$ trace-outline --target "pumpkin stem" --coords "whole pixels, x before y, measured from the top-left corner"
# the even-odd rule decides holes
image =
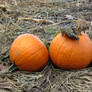
[[[76,28],[72,27],[71,28],[69,27],[63,27],[65,28],[61,28],[62,37],[65,33],[69,38],[73,39],[78,40],[79,40],[79,38],[76,32]]]
[[[13,72],[19,69],[18,68],[13,62],[9,68],[9,72]]]
[[[14,64],[10,64],[12,65],[8,68],[4,70],[0,71],[0,75],[1,75],[13,72],[16,70],[18,70],[18,67],[13,63]]]

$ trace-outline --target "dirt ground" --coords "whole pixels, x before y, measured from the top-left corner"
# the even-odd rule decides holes
[[[86,20],[90,22],[92,21],[92,4],[91,0],[53,0],[49,2],[44,2],[41,0],[0,0],[0,61],[2,64],[6,64],[6,66],[8,66],[9,60],[9,49],[14,39],[19,35],[25,33],[32,33],[38,36],[44,43],[47,47],[48,48],[50,43],[58,29],[63,26],[69,26],[74,25],[76,24],[72,21],[79,18],[81,18]],[[0,92],[92,92],[92,65],[88,65],[90,66],[86,68],[81,70],[72,70],[70,71],[59,69],[55,67],[51,64],[51,60],[49,60],[49,63],[42,71],[38,72],[14,71],[16,72],[0,75]],[[90,38],[91,40],[92,38],[92,30],[87,30],[86,32]],[[37,19],[44,19],[44,21],[39,20]],[[71,21],[72,22],[66,22],[67,20]],[[46,0],[48,1],[50,0]]]

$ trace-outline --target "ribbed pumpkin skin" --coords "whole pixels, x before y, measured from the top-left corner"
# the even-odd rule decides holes
[[[83,33],[81,34],[83,35],[79,35],[80,40],[72,40],[66,36],[64,34],[63,38],[61,34],[59,34],[55,37],[51,43],[50,47],[50,51],[48,52],[50,52],[50,56],[54,64],[61,68],[66,69],[81,69],[87,67],[90,62],[91,62],[92,52],[92,43],[90,39],[89,40],[88,36]]]
[[[21,35],[15,39],[11,46],[10,51],[10,62],[14,62],[19,69],[22,70],[32,71],[36,71],[40,69],[46,65],[48,61],[48,53],[47,49],[44,44],[43,44],[39,38],[31,34],[23,34]]]

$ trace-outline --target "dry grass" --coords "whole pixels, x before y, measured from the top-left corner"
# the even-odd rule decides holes
[[[73,25],[75,26],[75,22],[72,20],[75,20],[81,17],[81,18],[87,20],[85,21],[91,22],[92,20],[92,13],[91,9],[92,3],[89,3],[88,0],[80,0],[76,1],[70,0],[73,2],[68,2],[64,0],[61,0],[61,2],[54,2],[54,0],[51,1],[49,0],[45,4],[45,0],[44,2],[37,0],[31,1],[33,0],[25,0],[21,2],[21,0],[1,0],[0,3],[0,62],[9,64],[9,49],[11,44],[16,37],[21,34],[26,33],[32,33],[38,36],[46,45],[48,47],[55,34],[60,27],[67,26],[65,27]],[[0,92],[92,92],[92,68],[91,66],[84,69],[83,70],[71,71],[64,70],[58,69],[52,65],[50,60],[49,59],[49,63],[42,71],[33,73],[32,72],[22,71],[17,71],[15,72],[2,75],[0,75]],[[92,31],[90,30],[86,30],[86,32],[92,40]]]

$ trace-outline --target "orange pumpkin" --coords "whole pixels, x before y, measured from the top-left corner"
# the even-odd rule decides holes
[[[54,64],[61,68],[66,69],[81,69],[88,66],[88,65],[91,61],[92,53],[92,43],[91,41],[86,34],[82,33],[83,34],[79,35],[78,34],[79,40],[73,40],[66,36],[65,34],[63,37],[61,33],[59,34],[55,37],[51,43],[50,47],[50,51],[48,52],[50,52],[50,56]]]
[[[48,53],[47,49],[40,39],[32,34],[23,34],[21,35],[15,39],[11,46],[10,51],[10,62],[14,62],[17,67],[21,70],[34,71],[36,71],[40,69],[46,65],[48,61]]]

